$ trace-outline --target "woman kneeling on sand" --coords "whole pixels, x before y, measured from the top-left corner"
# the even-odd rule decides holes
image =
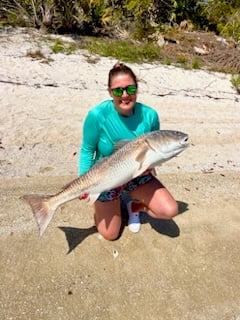
[[[118,63],[109,71],[108,84],[108,89],[111,99],[102,102],[90,110],[85,119],[83,126],[83,138],[80,150],[79,165],[79,176],[88,171],[96,162],[104,157],[111,155],[114,151],[114,146],[117,141],[122,140],[133,139],[145,133],[157,130],[159,130],[160,126],[159,118],[157,112],[152,108],[137,101],[138,82],[135,74],[129,67],[122,63]],[[94,205],[95,213],[94,218],[99,233],[106,239],[111,240],[118,238],[122,222],[121,212],[120,197],[122,193],[127,191],[131,197],[135,200],[128,202],[127,207],[129,216],[128,223],[129,229],[133,232],[139,232],[141,226],[139,216],[139,211],[144,211],[154,218],[165,219],[170,219],[178,213],[178,207],[177,203],[169,192],[157,178],[148,170],[141,175],[135,178],[122,187],[117,188],[101,193]]]

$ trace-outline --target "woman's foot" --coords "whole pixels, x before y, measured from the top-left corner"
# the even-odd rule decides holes
[[[127,208],[129,216],[128,223],[129,230],[134,233],[135,233],[139,232],[141,227],[139,215],[139,212],[132,212],[132,205],[133,201],[131,201],[127,203]]]

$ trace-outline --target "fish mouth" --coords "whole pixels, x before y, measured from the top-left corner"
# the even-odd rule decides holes
[[[188,140],[189,140],[189,136],[187,134],[182,140],[180,143],[182,145],[186,147],[190,146],[189,145]]]

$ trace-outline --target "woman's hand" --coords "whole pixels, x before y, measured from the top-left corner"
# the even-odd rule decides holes
[[[81,200],[88,198],[89,194],[90,193],[83,192],[85,193],[82,193],[79,197],[80,201]]]

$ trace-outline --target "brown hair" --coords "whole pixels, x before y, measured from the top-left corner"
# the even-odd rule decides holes
[[[134,81],[136,86],[138,86],[138,83],[136,75],[134,73],[131,68],[122,63],[118,62],[112,67],[113,68],[109,71],[108,80],[108,86],[110,89],[111,85],[112,79],[116,76],[120,74],[126,74],[130,76]]]

